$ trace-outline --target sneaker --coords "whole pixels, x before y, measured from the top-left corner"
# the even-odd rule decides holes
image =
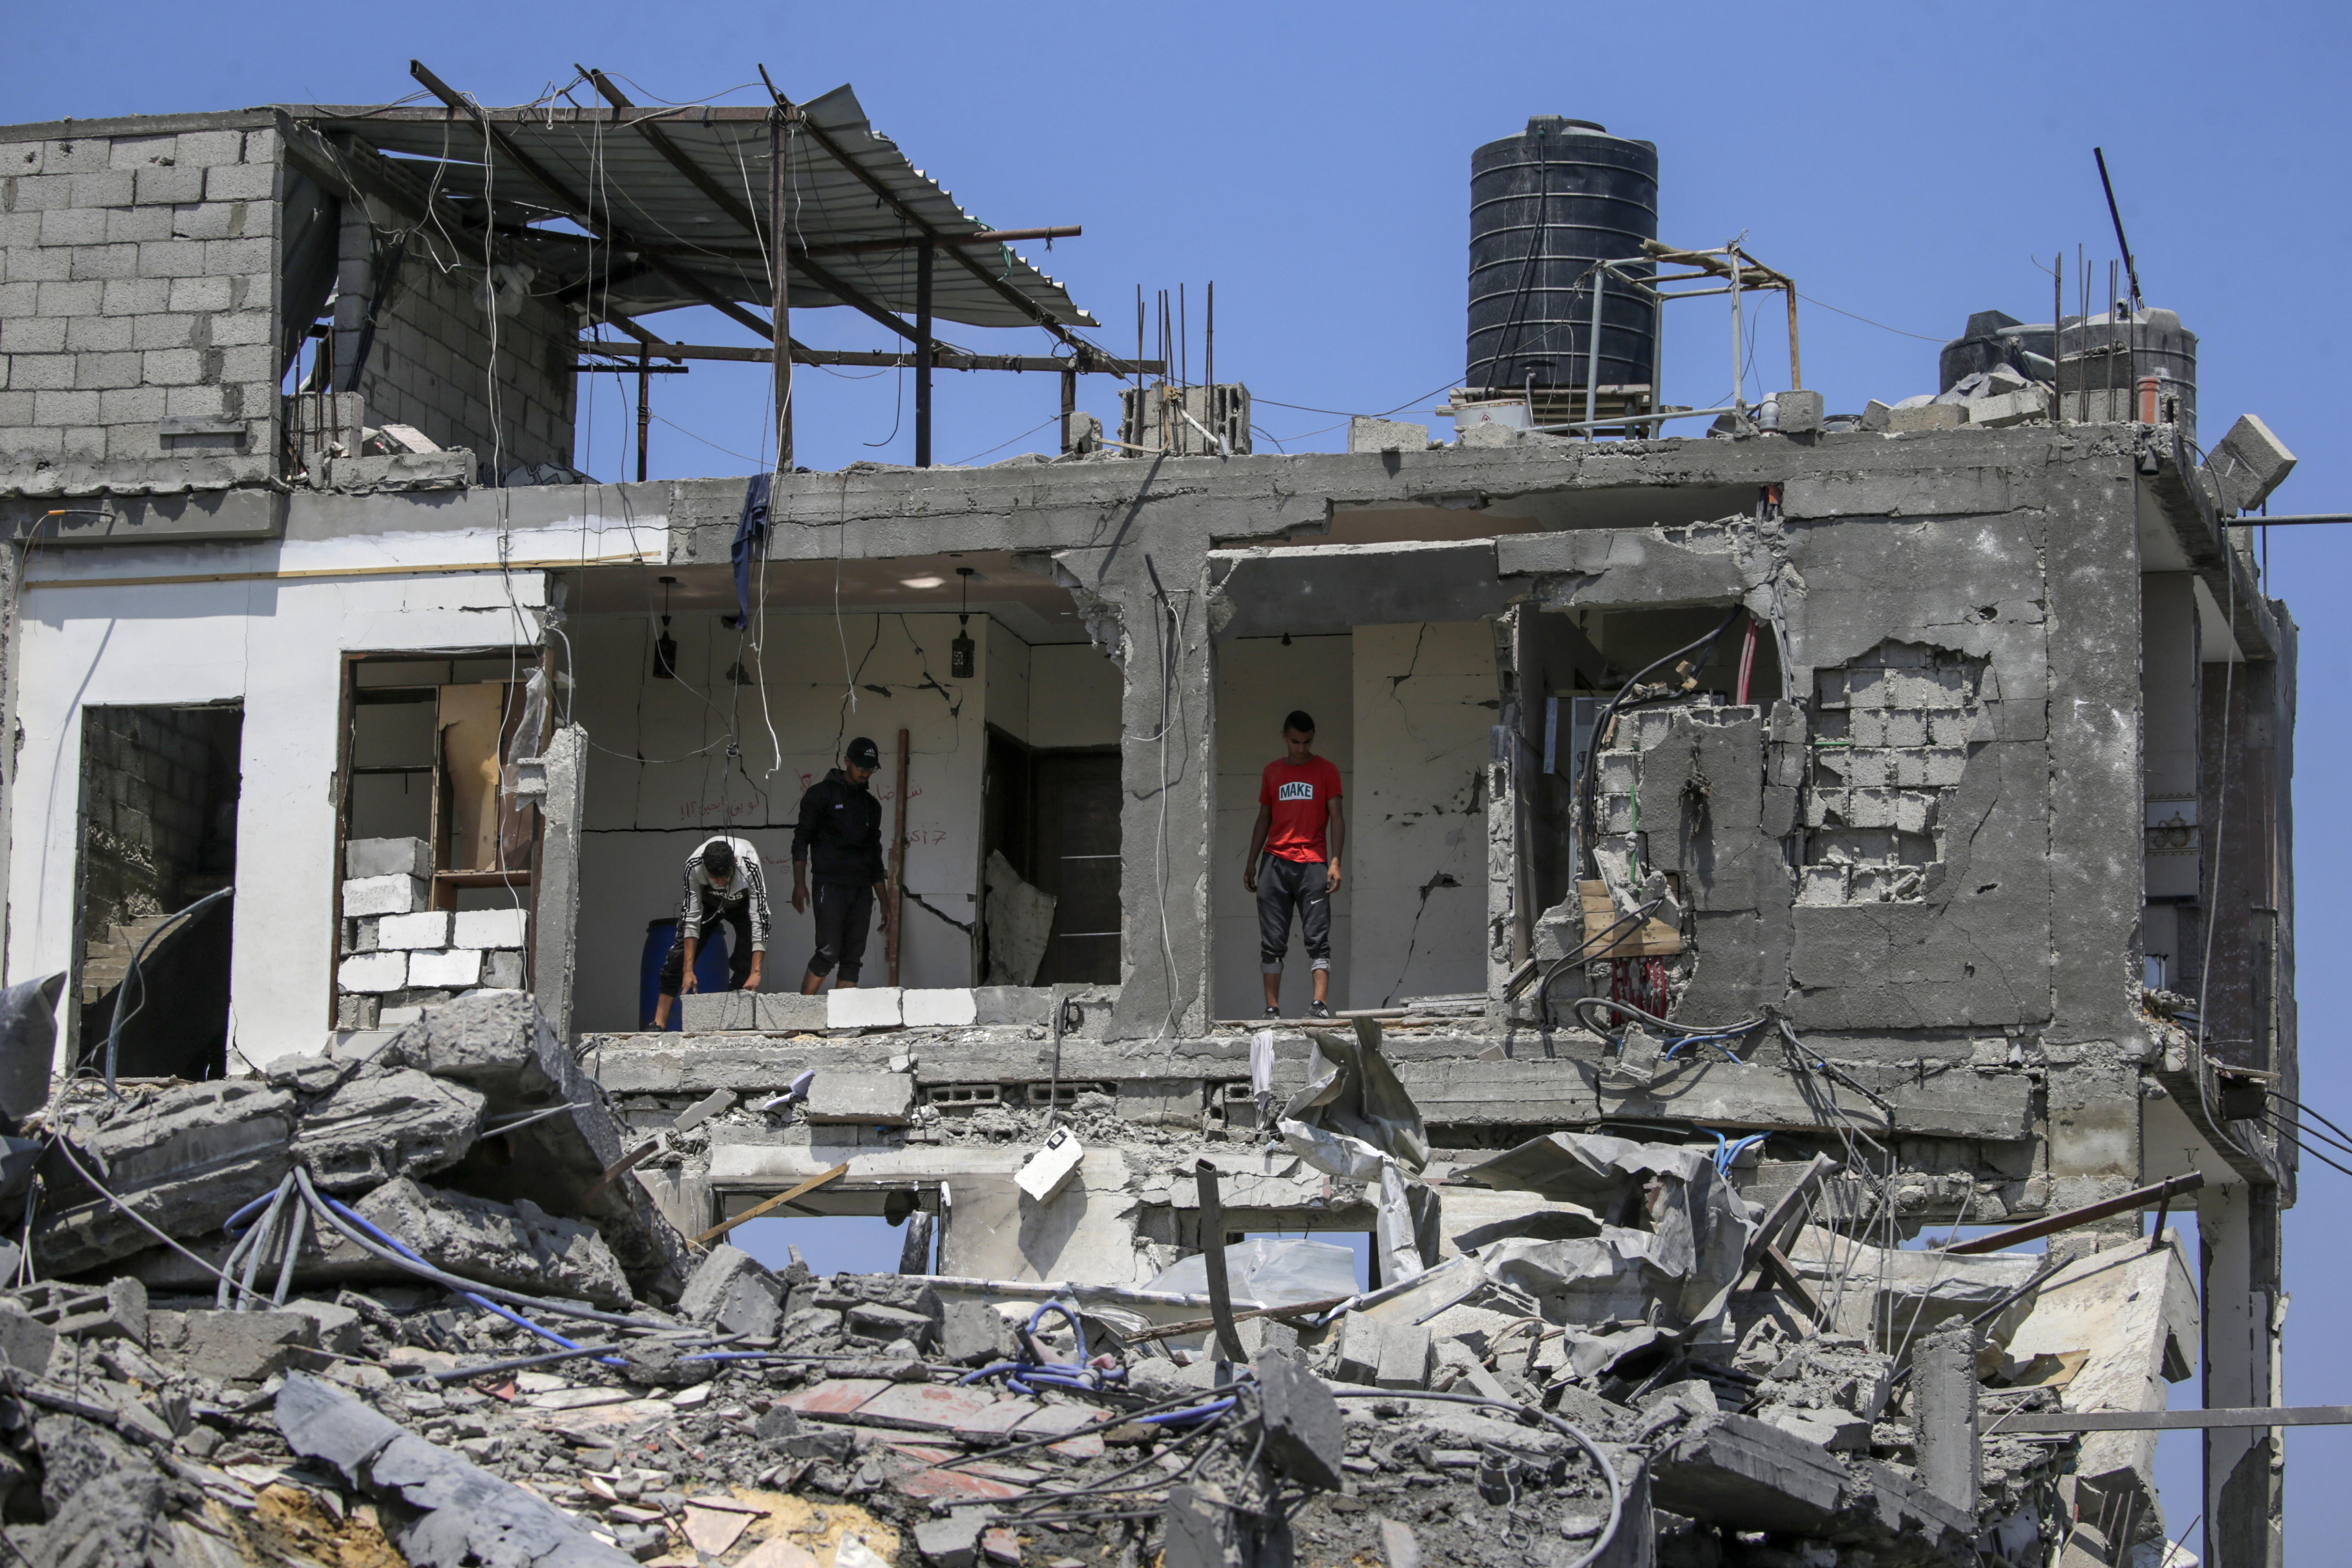
[[[1309,1009],[1310,1015],[1317,1019],[1330,1020],[1333,1016],[1327,1003],[1323,1001],[1318,1000],[1312,1003]]]
[[[1277,1019],[1281,1016],[1280,1008],[1276,1005],[1269,1005],[1265,1008],[1263,1016],[1268,1019]]]

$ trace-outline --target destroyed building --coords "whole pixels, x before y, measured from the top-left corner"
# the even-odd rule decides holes
[[[2281,1217],[2298,1167],[2291,809],[2296,636],[2243,525],[2294,460],[2255,416],[2197,446],[2193,335],[2135,298],[2033,326],[1985,311],[1943,357],[1937,391],[1835,416],[1796,376],[1793,282],[1737,248],[1673,250],[1655,234],[1655,148],[1549,116],[1477,153],[1470,360],[1449,431],[1362,417],[1343,454],[1251,452],[1246,389],[1101,350],[1076,302],[876,133],[846,88],[807,104],[657,110],[481,108],[418,70],[443,107],[310,107],[0,128],[0,517],[7,521],[5,910],[9,1231],[0,1485],[34,1559],[644,1561],[785,1568],[978,1563],[1468,1562],[1506,1547],[1541,1563],[2149,1563],[2189,1521],[2157,1506],[2151,1414],[2197,1365],[2213,1407],[2278,1404]],[[772,474],[604,483],[571,468],[578,374],[776,359],[794,310],[842,306],[886,324],[904,352],[785,353]],[[1261,766],[1298,707],[1347,784],[1349,871],[1332,920],[1339,1020],[1261,1016],[1256,923],[1240,879]],[[780,897],[796,801],[858,732],[878,738],[897,931],[859,989],[793,993],[810,924]],[[646,1026],[683,858],[721,827],[758,846],[778,898],[767,990],[687,994],[675,1032]],[[1658,375],[1667,284],[1688,277],[1742,309],[1786,292],[1791,384],[1759,405],[1671,406]],[[921,465],[793,466],[790,363],[914,367]],[[1046,370],[1064,386],[1061,448],[971,469],[928,464],[933,372]],[[2206,1560],[2277,1563],[2284,1483],[2276,1427],[2206,1431]],[[888,1218],[907,1237],[898,1276],[770,1271],[720,1238],[753,1214]],[[1045,330],[1053,356],[987,356],[939,342],[937,321]],[[667,342],[638,318],[715,305],[758,343]],[[1132,377],[1117,439],[1074,406],[1086,374]],[[1607,176],[1573,201],[1512,173],[1567,161]],[[1369,1276],[1330,1246],[1245,1240],[1365,1232]],[[1993,1250],[1902,1244],[1993,1226]],[[2162,1222],[2194,1209],[2197,1257]]]

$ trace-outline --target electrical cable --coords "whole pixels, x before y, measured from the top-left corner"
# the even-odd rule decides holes
[[[297,1169],[298,1182],[316,1211],[347,1238],[383,1262],[453,1291],[477,1293],[494,1300],[535,1310],[620,1327],[661,1331],[673,1331],[677,1325],[606,1312],[566,1301],[547,1300],[465,1279],[379,1244],[365,1234],[366,1222],[352,1213],[350,1224],[334,1210],[343,1207],[317,1194],[306,1172]]]
[[[97,1181],[75,1156],[68,1142],[61,1136],[55,1136],[49,1144],[61,1154],[86,1184],[144,1230],[215,1279],[230,1284],[235,1284],[224,1271],[205,1260],[153,1225],[127,1203]]]
[[[1608,1516],[1591,1550],[1562,1568],[1588,1568],[1609,1550],[1624,1518],[1624,1489],[1614,1468],[1597,1442],[1579,1426],[1549,1411],[1517,1402],[1482,1395],[1379,1389],[1334,1388],[1329,1391],[1335,1398],[1375,1398],[1454,1403],[1506,1410],[1549,1426],[1581,1447],[1607,1482],[1611,1502]]]
[[[1621,916],[1599,932],[1590,936],[1548,968],[1536,991],[1536,1003],[1540,1016],[1549,1024],[1548,992],[1559,975],[1595,946],[1605,945],[1615,932],[1630,925],[1637,924],[1664,904],[1664,899],[1659,898],[1649,901]]]
[[[1598,878],[1596,796],[1598,761],[1614,719],[1648,676],[1675,661],[1696,654],[1696,658],[1686,672],[1683,691],[1694,689],[1697,677],[1705,668],[1717,642],[1745,611],[1744,605],[1735,605],[1720,625],[1708,634],[1653,661],[1626,681],[1597,716],[1587,749],[1580,785],[1579,814],[1583,867],[1588,879]]]

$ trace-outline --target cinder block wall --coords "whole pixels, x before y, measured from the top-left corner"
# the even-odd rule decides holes
[[[163,130],[63,135],[0,143],[0,459],[116,462],[195,456],[229,458],[259,475],[275,470],[278,416],[276,320],[279,139],[270,117],[242,113],[152,121]],[[236,420],[244,437],[163,437],[158,423],[170,415]]]
[[[83,861],[85,931],[96,938],[109,926],[177,909],[185,902],[184,883],[192,877],[233,871],[236,710],[218,708],[93,707],[85,710],[83,765],[87,851]]]
[[[573,454],[574,340],[579,334],[569,312],[531,293],[532,283],[517,270],[499,268],[502,297],[493,354],[492,321],[478,273],[444,273],[422,246],[411,246],[382,309],[360,383],[367,424],[409,424],[445,447],[471,448],[488,472],[541,463],[571,464]],[[346,205],[335,325],[339,364],[355,351],[373,286],[374,240],[354,203]],[[496,406],[492,405],[494,356]]]

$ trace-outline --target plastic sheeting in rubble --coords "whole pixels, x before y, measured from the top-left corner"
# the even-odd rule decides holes
[[[1238,1308],[1267,1308],[1345,1299],[1358,1292],[1354,1251],[1347,1247],[1305,1239],[1260,1237],[1224,1247],[1225,1265],[1233,1303]],[[1180,1260],[1144,1287],[1150,1291],[1203,1294],[1207,1292],[1206,1254],[1197,1254]]]
[[[1309,1166],[1328,1174],[1377,1186],[1376,1243],[1384,1278],[1397,1282],[1412,1279],[1436,1261],[1440,1253],[1438,1195],[1418,1178],[1430,1158],[1429,1142],[1420,1111],[1381,1052],[1381,1028],[1376,1019],[1357,1018],[1353,1042],[1335,1033],[1311,1032],[1319,1058],[1315,1077],[1286,1107],[1278,1127],[1285,1142]]]

